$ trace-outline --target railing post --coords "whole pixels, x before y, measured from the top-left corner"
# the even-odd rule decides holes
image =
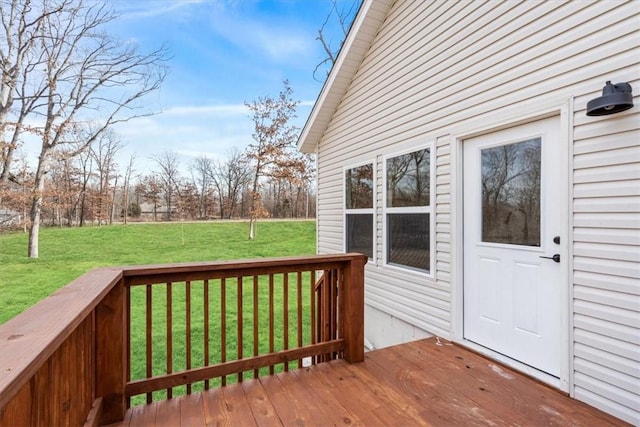
[[[99,425],[108,424],[123,420],[126,410],[125,390],[126,380],[126,354],[125,295],[124,280],[120,279],[96,308],[95,340],[96,362],[95,368],[96,372],[95,385],[97,398],[102,397],[102,408]]]
[[[367,256],[358,254],[353,256],[351,260],[347,263],[343,271],[343,292],[339,298],[344,298],[342,306],[344,312],[339,313],[343,320],[345,345],[344,358],[347,362],[352,363],[360,362],[364,361],[364,267],[367,261]]]

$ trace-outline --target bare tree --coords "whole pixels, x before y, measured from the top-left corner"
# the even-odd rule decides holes
[[[295,156],[294,161],[287,177],[288,182],[292,199],[291,204],[291,208],[292,216],[297,217],[303,216],[308,217],[308,208],[309,192],[316,173],[314,157],[311,155],[306,155],[298,152]],[[294,196],[295,189],[295,198]]]
[[[123,212],[123,221],[126,225],[129,212],[129,204],[130,206],[129,198],[131,177],[134,172],[135,154],[132,154],[129,159],[126,170],[124,176],[122,200]]]
[[[81,184],[79,203],[78,223],[80,227],[84,226],[86,207],[88,187],[93,171],[93,158],[88,150],[80,152],[76,158],[79,164],[79,169]]]
[[[38,52],[34,52],[34,43],[40,35],[43,21],[53,14],[59,13],[70,4],[70,0],[41,2],[35,7],[32,0],[0,0],[0,70],[2,74],[0,85],[0,182],[5,182],[9,179],[11,166],[16,148],[18,147],[20,135],[25,118],[37,97],[24,98],[26,81],[25,76],[36,65],[42,62]],[[22,102],[16,117],[9,118],[19,87],[23,92],[17,96]],[[44,82],[35,89],[36,94],[42,94],[45,86]],[[11,134],[7,140],[7,133]]]
[[[183,180],[179,184],[177,191],[177,210],[180,216],[180,219],[196,219],[199,214],[199,192],[197,187],[192,183]]]
[[[298,129],[289,122],[295,118],[295,111],[299,102],[292,99],[292,90],[287,79],[283,83],[284,87],[277,98],[266,97],[257,99],[250,103],[245,103],[251,112],[254,125],[253,138],[255,142],[247,147],[247,155],[253,162],[249,232],[249,239],[253,240],[255,236],[255,225],[258,218],[265,216],[264,208],[262,204],[259,190],[261,177],[271,174],[287,160],[287,150],[290,150],[297,139]]]
[[[98,181],[97,216],[99,226],[104,222],[107,222],[111,216],[112,207],[114,200],[111,193],[115,186],[110,185],[113,178],[117,179],[117,165],[115,159],[116,154],[122,149],[123,143],[119,138],[111,129],[107,129],[98,138],[90,148],[91,155],[95,163]]]
[[[227,152],[225,160],[220,160],[212,162],[212,166],[210,178],[218,198],[221,219],[229,219],[233,217],[243,189],[250,180],[251,171],[245,155],[239,149],[235,148]]]
[[[63,168],[64,178],[60,184],[64,185],[64,190],[63,194],[66,199],[63,204],[64,210],[65,208],[66,225],[73,226],[79,204],[81,195],[81,174],[79,166],[72,158],[65,158],[62,162]]]
[[[43,195],[44,201],[43,206],[47,207],[51,217],[51,224],[59,226],[65,225],[72,226],[73,216],[73,211],[77,204],[80,194],[80,185],[79,174],[75,164],[71,159],[61,154],[58,161],[53,162],[52,167],[48,175],[48,179],[47,192]]]
[[[191,164],[190,169],[193,185],[198,189],[198,212],[200,218],[207,218],[209,215],[208,207],[209,207],[208,199],[210,194],[211,179],[212,173],[212,161],[205,155],[194,159]]]
[[[146,175],[140,182],[136,187],[136,191],[143,199],[147,201],[153,205],[153,220],[157,222],[157,211],[160,206],[160,203],[162,199],[162,187],[160,182],[158,178],[154,175]]]
[[[13,223],[17,225],[21,225],[24,232],[27,233],[28,221],[29,193],[27,186],[23,183],[29,182],[32,172],[29,168],[26,158],[23,156],[15,160],[18,166],[16,174],[19,179],[9,181],[5,183],[0,182],[0,199],[2,202],[0,205],[0,211],[7,210],[10,212],[20,212],[17,216],[10,216],[1,221],[0,224],[5,225],[9,225]]]
[[[158,179],[162,190],[167,211],[167,220],[172,221],[172,212],[175,207],[175,203],[179,196],[180,187],[182,178],[181,178],[179,170],[179,161],[175,152],[168,151],[164,151],[160,155],[152,156],[152,160],[156,163],[159,168]]]
[[[326,56],[321,62],[317,64],[313,72],[313,77],[316,81],[323,82],[329,74],[337,59],[338,54],[347,35],[352,22],[363,0],[353,0],[341,8],[338,4],[338,0],[331,0],[331,8],[322,25],[318,30],[318,34],[316,38],[321,44]],[[328,39],[327,27],[334,22],[339,28],[341,36],[338,41]],[[318,79],[317,74],[324,69],[325,74]]]
[[[7,30],[7,45],[19,46],[24,52],[15,57],[21,65],[20,70],[8,80],[6,92],[14,94],[11,103],[19,102],[19,108],[10,109],[6,114],[12,117],[1,117],[0,127],[5,131],[11,126],[14,131],[12,141],[18,141],[22,132],[31,132],[42,140],[38,164],[34,177],[30,216],[31,220],[28,256],[38,258],[38,242],[45,178],[52,165],[54,154],[60,150],[72,157],[86,149],[107,129],[114,124],[150,113],[141,109],[141,98],[160,87],[166,73],[164,48],[142,55],[134,44],[121,42],[101,32],[102,28],[116,17],[104,3],[81,0],[5,0],[2,4],[3,23],[6,28],[17,17],[24,31]],[[10,164],[9,151],[16,146],[11,142],[3,151],[3,175]],[[68,144],[75,144],[76,150],[62,150]],[[25,126],[27,117],[32,117],[31,123],[38,123],[29,127]]]

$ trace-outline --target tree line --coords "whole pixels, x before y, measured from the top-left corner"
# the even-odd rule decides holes
[[[297,152],[295,144],[299,130],[291,124],[297,104],[292,98],[292,89],[287,81],[278,97],[264,97],[246,103],[254,123],[253,142],[244,149],[234,148],[221,157],[211,158],[204,155],[194,159],[184,168],[175,152],[163,151],[147,159],[152,165],[152,171],[142,174],[136,172],[137,159],[133,155],[123,166],[116,161],[125,144],[112,129],[107,129],[84,148],[71,155],[60,149],[50,162],[39,196],[42,201],[41,216],[43,224],[61,226],[82,226],[88,223],[100,225],[134,220],[161,221],[222,219],[297,218],[315,217],[314,164],[312,157]],[[0,193],[3,209],[13,212],[12,224],[21,226],[26,230],[31,226],[29,213],[32,205],[36,171],[29,167],[24,157],[14,166],[13,178],[0,187]],[[256,234],[253,228],[250,239]]]
[[[136,172],[137,159],[133,155],[123,166],[116,161],[116,155],[125,146],[115,133],[107,132],[85,151],[74,157],[62,156],[52,163],[43,185],[41,223],[48,226],[70,226],[99,225],[137,221],[171,221],[229,219],[250,219],[253,208],[256,212],[255,218],[311,218],[315,216],[315,193],[312,180],[313,166],[311,159],[303,159],[304,169],[297,169],[298,175],[286,171],[263,177],[260,181],[257,199],[262,203],[254,208],[253,178],[256,164],[250,160],[246,150],[232,149],[223,157],[213,159],[206,156],[196,158],[183,168],[176,153],[167,150],[150,158],[153,170],[142,175]],[[4,227],[23,228],[26,232],[30,226],[30,213],[34,172],[22,158],[15,169],[18,179],[2,186],[2,210]]]
[[[61,159],[53,163],[45,180],[41,223],[46,226],[75,226],[111,224],[121,222],[232,219],[250,219],[253,196],[250,179],[252,168],[243,151],[234,149],[223,158],[213,159],[205,156],[193,159],[186,174],[179,171],[177,154],[165,151],[152,159],[155,171],[145,174],[136,173],[137,158],[132,157],[126,165],[120,165],[92,150],[70,159]],[[263,210],[256,218],[315,218],[315,191],[311,180],[301,180],[291,177],[269,177],[262,180],[259,195]],[[33,171],[20,160],[16,169],[20,181],[2,186],[2,207],[0,211],[0,226],[4,228],[20,228],[26,232],[30,226],[30,213]]]

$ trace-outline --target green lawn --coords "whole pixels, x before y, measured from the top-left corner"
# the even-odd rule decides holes
[[[169,224],[140,224],[79,228],[54,228],[41,230],[41,259],[33,260],[25,258],[27,235],[19,233],[0,235],[0,321],[4,322],[92,268],[102,266],[218,260],[313,254],[315,250],[315,221],[292,221],[288,222],[265,222],[260,224],[258,238],[252,242],[247,239],[247,224],[232,222]],[[131,289],[131,349],[132,379],[146,378],[146,362],[145,358],[146,336],[145,328],[146,286],[136,286]],[[165,283],[152,286],[152,313],[153,371],[156,376],[166,373],[167,355],[167,297]],[[172,284],[172,368],[174,372],[186,369],[185,338],[186,288],[185,281]],[[204,330],[203,281],[191,282],[191,317],[192,367],[203,366]],[[210,282],[209,335],[210,362],[220,361],[220,295],[221,281]],[[227,360],[235,359],[237,352],[237,281],[231,278],[226,285],[226,310]],[[253,282],[251,276],[243,281],[243,350],[245,355],[252,355],[253,337]],[[268,352],[268,278],[261,276],[257,297],[261,308],[258,327],[260,354]],[[311,321],[309,311],[309,293],[312,285],[309,274],[304,273],[302,290],[304,313],[301,319],[305,345],[311,341]],[[297,336],[295,302],[297,298],[296,276],[289,275],[289,316],[291,320],[288,337],[292,346],[296,346]],[[284,334],[282,324],[283,293],[276,293],[275,348],[282,349]],[[275,279],[276,288],[281,290],[283,277],[279,274]],[[154,398],[165,398],[166,391],[154,392]],[[133,398],[133,404],[144,403],[144,396]],[[174,394],[184,394],[185,387],[175,387]],[[194,390],[202,390],[201,382],[194,384]],[[235,382],[236,377],[229,377],[229,382]],[[221,384],[216,379],[212,385]]]
[[[258,224],[257,240],[251,241],[247,240],[248,226],[245,222],[172,223],[164,224],[137,224],[75,228],[46,228],[40,231],[40,258],[34,260],[26,258],[27,244],[27,235],[23,233],[0,234],[0,323],[3,323],[79,276],[95,267],[236,259],[313,254],[315,250],[315,221],[268,221]]]

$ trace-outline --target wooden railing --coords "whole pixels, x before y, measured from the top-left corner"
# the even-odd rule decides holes
[[[348,254],[259,260],[99,269],[86,274],[0,327],[0,425],[54,425],[105,424],[121,420],[133,397],[135,405],[145,395],[147,402],[242,380],[249,375],[255,377],[336,358],[357,362],[364,360],[364,255]]]

